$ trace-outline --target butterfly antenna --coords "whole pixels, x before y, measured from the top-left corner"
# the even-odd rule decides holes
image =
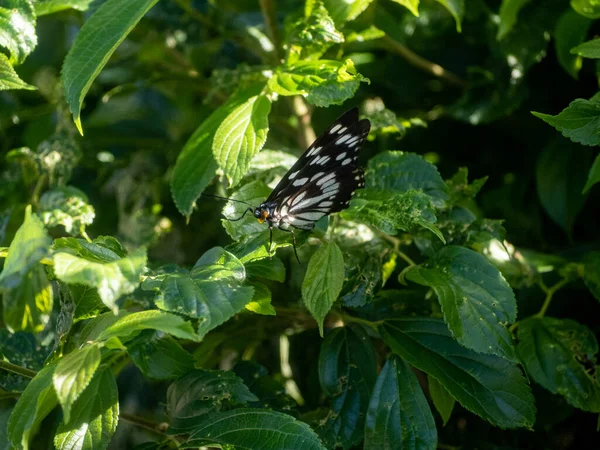
[[[251,207],[254,207],[250,203],[243,201],[229,198],[215,195],[203,193],[200,195],[207,197],[209,197],[224,200],[234,202],[245,204]]]

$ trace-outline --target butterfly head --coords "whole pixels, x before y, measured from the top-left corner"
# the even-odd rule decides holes
[[[254,215],[258,220],[259,223],[263,223],[267,220],[270,215],[270,211],[266,204],[263,203],[258,207],[254,209]]]

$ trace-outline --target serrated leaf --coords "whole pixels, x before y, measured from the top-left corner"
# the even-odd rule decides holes
[[[214,371],[197,369],[186,374],[170,385],[167,391],[167,412],[171,420],[168,434],[187,434],[195,428],[197,422],[197,418],[209,413],[213,414],[223,407],[230,407],[234,405],[245,405],[249,402],[259,401],[257,397],[252,394],[240,378],[230,371]]]
[[[595,0],[571,0],[570,4],[575,11],[583,16],[591,19],[595,19],[600,18],[600,4]]]
[[[38,17],[41,16],[54,13],[68,9],[74,9],[80,11],[86,11],[89,7],[93,0],[36,0],[34,4],[35,12]]]
[[[380,190],[392,194],[396,192],[404,192],[410,189],[421,190],[432,198],[433,205],[437,207],[443,207],[449,199],[447,187],[437,170],[435,166],[426,161],[419,155],[397,151],[386,151],[370,159],[365,177],[366,181],[366,187]]]
[[[382,263],[379,255],[370,254],[367,249],[363,247],[358,247],[356,251],[348,254],[345,258],[345,279],[342,292],[342,300],[345,306],[354,307],[358,307],[363,306],[371,302],[377,289],[382,283]]]
[[[462,32],[462,21],[464,17],[465,13],[465,0],[435,0],[442,5],[448,10],[455,20],[456,24],[456,29],[458,33]]]
[[[587,180],[582,192],[584,194],[594,185],[600,181],[600,154],[596,156],[596,157],[592,165],[588,174]]]
[[[74,404],[72,408],[72,418],[71,422],[62,421],[55,432],[54,443],[57,450],[85,450],[89,449],[100,450],[106,450],[117,427],[119,414],[118,393],[115,377],[109,367],[97,372],[85,390]]]
[[[31,212],[31,206],[27,205],[25,212],[25,217],[23,223],[18,229],[10,246],[8,252],[0,278],[0,288],[13,288],[18,286],[29,271],[35,267],[48,253],[52,240],[48,235],[41,221],[36,215]]]
[[[346,450],[362,440],[365,418],[371,393],[376,381],[377,373],[376,355],[369,338],[362,328],[355,326],[347,326],[333,329],[325,338],[321,346],[319,357],[319,379],[323,391],[331,400],[331,411],[326,420],[321,421],[317,431],[326,445],[330,448],[342,447]]]
[[[321,336],[323,336],[323,322],[325,317],[340,294],[344,279],[344,258],[340,249],[336,243],[332,242],[328,242],[319,248],[312,256],[309,262],[302,285],[302,297],[305,305],[318,324]]]
[[[263,284],[259,283],[252,283],[252,287],[254,288],[254,293],[251,301],[246,304],[245,307],[248,310],[258,314],[265,315],[276,315],[276,312],[274,308],[271,304],[272,297],[271,292],[268,287]]]
[[[569,235],[576,218],[583,207],[587,196],[582,192],[591,162],[591,155],[579,147],[566,140],[559,138],[545,147],[539,156],[536,167],[536,182],[537,192],[542,205],[552,220],[560,226]]]
[[[101,333],[112,325],[119,321],[122,318],[128,315],[128,311],[121,309],[117,315],[112,312],[107,312],[94,317],[87,322],[80,335],[78,341],[79,345],[97,340]]]
[[[450,394],[466,408],[496,426],[504,428],[532,427],[535,419],[534,398],[521,371],[517,365],[497,356],[480,354],[459,345],[452,337],[443,321],[429,318],[387,320],[378,328],[385,343],[397,354],[412,365],[434,377],[447,389]]]
[[[269,128],[268,119],[271,108],[271,100],[265,95],[258,95],[250,98],[231,112],[220,125],[214,136],[212,147],[214,157],[227,178],[231,186],[237,185],[249,168],[251,159],[261,150],[266,140]]]
[[[392,0],[392,1],[401,5],[407,8],[414,16],[419,17],[419,13],[418,8],[420,1],[418,0]]]
[[[43,221],[47,226],[52,227],[60,225],[64,226],[66,232],[73,235],[79,235],[81,230],[92,223],[95,217],[94,207],[90,205],[87,196],[80,190],[71,186],[64,186],[51,189],[45,192],[40,199],[40,214]]]
[[[280,412],[287,413],[294,411],[298,405],[295,400],[287,394],[285,386],[279,381],[280,377],[277,374],[273,376],[268,375],[267,369],[263,366],[253,361],[244,360],[237,362],[232,371],[241,378],[252,394],[257,397],[257,401],[252,401],[249,406],[254,407],[269,408]]]
[[[18,286],[3,290],[3,318],[4,324],[11,332],[24,331],[41,332],[45,327],[49,321],[53,306],[54,297],[52,287],[46,275],[46,270],[43,265],[39,264],[28,271]]]
[[[400,448],[408,450],[433,450],[437,448],[437,435],[435,422],[424,394],[411,367],[395,355],[391,355],[386,362],[379,375],[372,394],[366,419],[364,450],[392,450]]]
[[[233,446],[238,450],[277,450],[282,449],[325,450],[318,437],[307,425],[286,414],[262,409],[243,408],[230,411],[211,414],[198,420],[190,437],[180,448],[194,448],[212,445]]]
[[[571,53],[585,58],[589,58],[596,59],[600,58],[600,39],[593,39],[593,40],[585,42],[571,49]]]
[[[432,231],[441,241],[445,242],[443,235],[435,225],[437,221],[430,197],[422,192],[411,189],[405,192],[382,197],[379,191],[368,189],[361,192],[359,197],[353,200],[349,209],[342,211],[341,216],[347,220],[361,222],[374,227],[389,235],[395,235],[401,230],[410,231],[419,226]]]
[[[83,25],[65,59],[61,73],[61,78],[67,100],[76,126],[81,134],[83,134],[81,123],[80,114],[83,101],[93,82],[118,47],[146,13],[156,4],[158,0],[130,0],[124,4],[121,0],[106,0]]]
[[[101,358],[100,351],[96,345],[88,345],[80,349],[74,351],[60,359],[54,371],[52,378],[53,385],[64,414],[64,422],[68,424],[70,420],[72,407],[75,402],[88,386],[100,364]]]
[[[600,102],[593,99],[588,100],[582,99],[576,99],[570,103],[568,107],[555,116],[536,112],[532,112],[532,114],[548,123],[574,142],[592,146],[600,145]]]
[[[40,343],[35,334],[27,332],[10,333],[5,327],[0,330],[0,346],[2,358],[6,361],[34,371],[38,371],[42,369],[45,361],[52,351],[54,342]],[[2,370],[0,373],[0,389],[15,392],[22,392],[26,387],[30,380],[24,377]]]
[[[36,17],[33,5],[30,0],[4,0],[0,8],[0,43],[0,47],[5,47],[10,54],[9,62],[12,64],[21,64],[37,45],[37,35],[35,31],[36,21]]]
[[[347,59],[343,62],[328,60],[301,61],[289,66],[280,66],[269,81],[268,85],[271,90],[282,96],[303,95],[309,103],[319,107],[326,107],[336,104],[341,104],[346,100],[354,95],[361,82],[369,81],[357,72],[351,59]]]
[[[517,349],[528,374],[538,383],[553,393],[563,395],[570,404],[585,411],[600,412],[600,386],[597,379],[597,374],[600,369],[596,362],[596,355],[598,351],[598,344],[592,331],[586,327],[570,319],[559,319],[547,317],[531,317],[519,322],[518,335],[519,342]]]
[[[201,339],[209,331],[220,325],[237,313],[252,299],[253,291],[252,287],[242,285],[246,275],[243,263],[231,253],[226,251],[220,247],[215,247],[204,254],[196,263],[190,272],[183,269],[159,273],[148,277],[141,286],[145,290],[153,290],[157,292],[155,302],[159,308],[200,319],[198,327],[198,334]]]
[[[127,345],[127,350],[129,355],[134,363],[146,377],[161,380],[173,379],[181,376],[194,368],[194,360],[191,354],[184,350],[176,340],[169,336],[161,336],[155,332],[148,331],[142,333],[139,337]]]
[[[122,295],[131,293],[137,288],[140,282],[140,276],[146,265],[147,259],[146,250],[142,248],[136,250],[128,256],[121,258],[110,249],[96,244],[86,245],[83,250],[76,252],[83,257],[66,252],[67,248],[61,247],[58,252],[53,255],[54,267],[54,272],[57,278],[65,283],[80,284],[98,289],[98,293],[104,304],[115,312],[118,311],[117,301]]]
[[[206,187],[215,176],[218,167],[212,152],[214,137],[217,130],[229,114],[252,97],[259,94],[264,85],[257,84],[235,92],[226,103],[216,110],[202,122],[185,144],[176,162],[171,180],[171,192],[178,210],[188,218],[192,213],[195,202]]]
[[[434,405],[436,409],[440,414],[444,426],[446,425],[452,413],[455,404],[455,400],[438,380],[432,376],[428,376],[429,391]]]
[[[342,1],[332,0],[324,0],[325,7],[329,12],[334,21],[339,24],[343,24],[346,22],[354,20],[357,17],[374,1],[372,0],[346,0]]]
[[[578,79],[578,75],[582,65],[582,56],[572,54],[570,50],[584,42],[592,22],[593,21],[582,16],[574,11],[569,9],[560,17],[556,25],[554,34],[556,53],[559,62],[565,71],[575,79]]]
[[[452,205],[459,205],[474,199],[486,182],[488,178],[487,176],[475,180],[470,184],[468,180],[468,168],[464,167],[460,167],[458,171],[454,174],[452,178],[446,181]]]
[[[31,438],[35,435],[42,420],[54,409],[58,402],[57,397],[52,384],[52,376],[57,363],[52,363],[40,370],[36,375],[29,383],[19,398],[11,414],[8,424],[8,434],[13,446],[27,450],[31,449],[30,444]]]
[[[72,284],[68,286],[75,305],[75,311],[73,317],[74,323],[78,321],[95,317],[107,309],[106,308],[99,295],[97,289],[87,286],[79,284]]]
[[[511,361],[516,361],[511,334],[506,326],[516,320],[516,301],[512,290],[498,269],[483,256],[472,250],[457,246],[448,246],[443,248],[426,264],[412,267],[404,275],[406,279],[432,288],[438,297],[448,327],[459,343],[466,347],[482,353],[497,355]]]
[[[600,252],[590,252],[584,257],[583,273],[582,277],[586,285],[590,291],[596,299],[600,300]]]
[[[21,80],[15,71],[8,59],[7,56],[0,52],[0,91],[4,90],[19,89],[33,90],[37,89],[36,87],[28,84]]]
[[[500,22],[499,23],[496,39],[500,40],[508,34],[513,28],[517,21],[519,11],[531,0],[503,0],[500,6],[499,15]]]
[[[257,277],[269,280],[281,282],[281,283],[285,281],[286,271],[284,264],[279,258],[275,257],[271,258],[267,258],[250,262],[245,265],[247,276],[251,278]]]
[[[124,316],[108,327],[101,331],[96,339],[98,341],[105,341],[113,337],[117,337],[124,341],[131,338],[140,331],[148,329],[157,330],[174,336],[183,339],[188,339],[194,341],[200,340],[194,331],[190,322],[185,321],[182,317],[162,311],[154,310],[148,310],[129,314]]]
[[[244,185],[230,196],[231,199],[237,201],[226,203],[222,211],[224,217],[221,221],[227,233],[233,240],[238,241],[265,232],[265,225],[258,222],[251,213],[247,213],[243,220],[234,220],[240,218],[248,210],[249,206],[238,202],[241,201],[257,206],[264,202],[272,190],[261,180],[257,180]]]

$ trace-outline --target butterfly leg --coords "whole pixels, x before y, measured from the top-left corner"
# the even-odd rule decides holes
[[[273,225],[269,226],[270,236],[268,252],[270,258],[272,258],[271,253],[272,246],[273,240]]]
[[[295,234],[293,230],[288,230],[280,228],[283,231],[288,232],[292,234],[292,239],[294,252],[297,260],[300,265],[302,265],[297,253],[297,248]]]

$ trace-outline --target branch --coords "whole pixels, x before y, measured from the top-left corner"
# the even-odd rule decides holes
[[[281,60],[281,43],[276,22],[273,0],[259,0],[260,5],[265,24],[267,28],[267,32],[273,44],[274,48],[274,53],[278,64]]]
[[[6,361],[0,360],[0,369],[28,378],[34,378],[37,374],[37,372],[26,368],[21,366],[16,365]]]
[[[406,60],[410,64],[419,69],[441,78],[456,86],[467,88],[467,82],[451,72],[445,69],[441,66],[426,59],[418,55],[404,45],[390,37],[388,34],[381,39],[388,47]]]
[[[301,96],[294,96],[291,100],[291,104],[293,112],[298,118],[298,142],[300,147],[304,149],[308,148],[316,139],[316,134],[311,123],[311,112],[304,100]]]

